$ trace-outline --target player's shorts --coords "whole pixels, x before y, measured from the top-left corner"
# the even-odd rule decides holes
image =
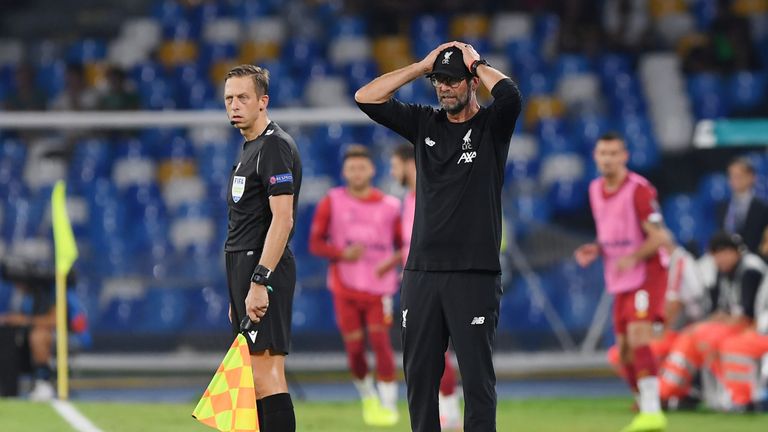
[[[276,354],[288,354],[290,346],[292,307],[296,281],[296,270],[294,257],[291,250],[287,248],[270,278],[270,285],[274,290],[269,295],[269,306],[266,313],[257,326],[258,331],[255,336],[255,342],[251,337],[245,336],[252,354],[268,350]],[[239,326],[245,314],[245,300],[250,288],[250,280],[252,273],[260,258],[261,250],[248,251],[226,252],[226,268],[230,299],[233,313],[231,326],[234,338],[240,331]]]
[[[392,300],[391,296],[372,296],[369,298],[354,298],[335,293],[334,292],[333,297],[334,308],[337,325],[342,334],[346,334],[372,327],[389,327],[392,323]]]
[[[627,327],[630,322],[645,321],[653,323],[660,322],[664,322],[665,294],[665,290],[664,286],[651,286],[646,284],[643,288],[635,290],[617,294],[614,299],[613,318],[614,329],[617,334],[626,334]]]

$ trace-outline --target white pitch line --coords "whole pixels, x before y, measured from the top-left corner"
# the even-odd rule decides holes
[[[102,432],[102,430],[97,427],[87,418],[75,408],[72,404],[67,401],[57,400],[53,400],[51,403],[52,407],[57,411],[59,415],[71,425],[77,432]]]

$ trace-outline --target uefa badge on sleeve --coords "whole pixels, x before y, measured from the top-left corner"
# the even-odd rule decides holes
[[[245,180],[246,180],[244,176],[235,176],[233,179],[232,188],[232,192],[231,192],[234,203],[238,203],[244,193],[245,187]]]

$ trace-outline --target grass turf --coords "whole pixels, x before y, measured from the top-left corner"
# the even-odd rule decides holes
[[[620,430],[631,418],[627,399],[542,399],[500,402],[498,413],[498,428],[499,432],[518,431],[557,432],[612,432]],[[211,431],[197,422],[189,416],[194,404],[121,404],[88,402],[75,404],[85,416],[105,432],[144,432]],[[383,429],[369,428],[363,425],[358,404],[349,402],[320,402],[304,403],[296,403],[298,431],[317,432],[408,431],[406,407],[401,405],[402,420],[397,427]],[[695,413],[673,413],[669,415],[670,426],[669,432],[718,432],[725,431],[754,432],[768,430],[768,415],[736,415],[699,412]],[[19,401],[0,400],[0,431],[7,432],[35,431],[48,432],[72,431],[49,405]]]

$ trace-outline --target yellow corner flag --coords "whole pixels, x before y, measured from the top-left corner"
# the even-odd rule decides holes
[[[238,334],[195,409],[192,414],[194,418],[204,424],[220,431],[241,432],[248,432],[259,431],[251,360],[247,342],[242,334]]]
[[[78,251],[68,215],[66,209],[65,182],[60,180],[55,185],[52,195],[52,203],[51,207],[53,231],[55,248],[55,258],[56,272],[66,275],[74,262],[78,257]]]
[[[68,329],[66,311],[66,278],[74,262],[78,257],[78,252],[74,236],[66,208],[65,183],[61,180],[56,183],[52,193],[51,208],[55,255],[56,297],[57,360],[58,396],[61,400],[67,400],[69,392],[68,367],[68,344],[67,335]]]

